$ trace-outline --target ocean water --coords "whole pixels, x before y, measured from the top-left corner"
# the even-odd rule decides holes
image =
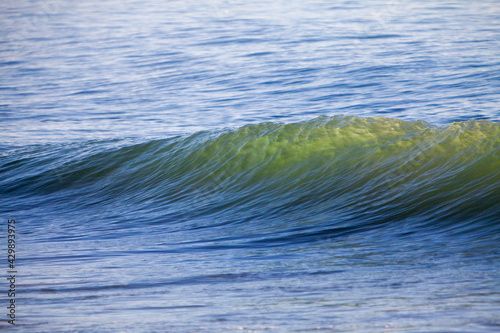
[[[355,1],[216,1],[56,0],[22,1],[5,0],[0,3],[0,214],[4,231],[0,235],[4,255],[0,328],[28,332],[499,332],[500,324],[500,1],[375,0]],[[16,219],[16,326],[7,323],[7,220]]]

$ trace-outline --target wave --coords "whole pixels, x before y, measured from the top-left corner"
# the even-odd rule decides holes
[[[86,209],[114,205],[143,212],[159,223],[204,220],[198,227],[242,223],[251,220],[267,221],[271,220],[294,221],[297,228],[315,218],[326,220],[338,230],[345,225],[362,227],[414,220],[431,225],[471,225],[494,226],[497,231],[500,217],[500,124],[488,121],[470,121],[453,123],[445,127],[436,127],[421,121],[410,122],[394,119],[333,116],[292,124],[266,123],[245,126],[238,129],[196,133],[192,135],[132,144],[119,141],[28,147],[4,154],[0,168],[1,197],[16,198],[12,210],[49,204],[58,209]]]

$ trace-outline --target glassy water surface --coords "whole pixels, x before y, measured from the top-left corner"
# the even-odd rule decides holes
[[[0,208],[2,220],[16,218],[18,259],[17,330],[29,332],[104,331],[187,332],[497,332],[500,326],[500,57],[500,2],[491,0],[479,1],[293,1],[76,1],[48,0],[19,2],[8,0],[0,3]],[[1,328],[12,328],[5,320]]]

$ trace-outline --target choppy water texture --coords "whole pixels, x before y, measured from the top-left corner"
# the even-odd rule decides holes
[[[29,332],[87,331],[92,332],[497,332],[500,328],[500,9],[499,1],[392,1],[255,1],[251,3],[228,1],[45,1],[0,3],[0,205],[1,219],[16,218],[18,235],[17,330]],[[12,328],[3,320],[0,328]]]

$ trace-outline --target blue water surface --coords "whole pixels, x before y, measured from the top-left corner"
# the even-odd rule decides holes
[[[499,84],[500,14],[497,1],[355,1],[240,1],[45,1],[3,1],[1,5],[1,111],[4,119],[0,124],[4,141],[11,144],[30,142],[134,136],[160,136],[269,121],[293,122],[321,115],[341,114],[363,116],[383,116],[441,124],[468,119],[499,119]]]
[[[500,328],[500,161],[499,149],[500,93],[500,1],[352,0],[331,1],[147,0],[49,0],[27,1],[3,0],[0,7],[0,218],[17,220],[17,331],[35,332],[497,332]],[[0,328],[13,329],[2,311]],[[7,242],[5,229],[0,240]]]

